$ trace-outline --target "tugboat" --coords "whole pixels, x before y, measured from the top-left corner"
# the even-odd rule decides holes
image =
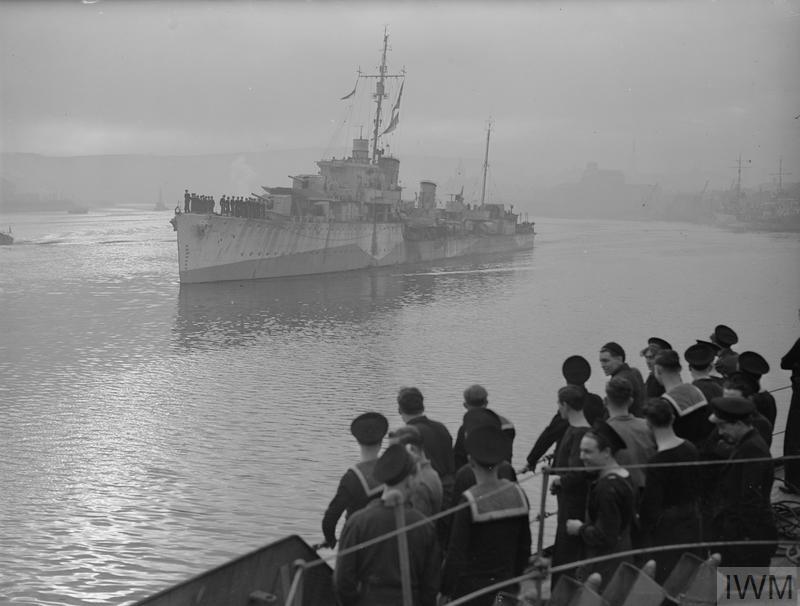
[[[367,79],[375,80],[373,130],[370,138],[354,138],[351,157],[318,160],[318,173],[293,175],[291,187],[262,187],[264,192],[247,197],[223,198],[217,213],[213,198],[206,196],[188,201],[182,213],[178,208],[171,222],[177,234],[180,283],[190,283],[267,278],[325,273],[445,259],[462,256],[532,249],[534,242],[534,225],[500,204],[485,203],[485,183],[490,128],[487,134],[487,160],[484,164],[484,190],[480,204],[466,205],[460,195],[445,208],[437,207],[435,182],[422,181],[416,201],[404,201],[398,179],[400,160],[388,154],[382,140],[397,127],[406,71],[391,75],[387,67],[388,34],[385,30],[380,68],[377,74],[358,73],[355,89],[342,100],[355,96],[360,81]],[[384,125],[385,102],[389,84],[397,91],[388,122]]]
[[[12,235],[12,231],[10,225],[7,232],[0,231],[0,245],[12,245],[14,242],[14,238]]]

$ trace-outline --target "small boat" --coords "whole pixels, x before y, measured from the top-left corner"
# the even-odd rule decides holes
[[[88,214],[89,210],[88,207],[82,206],[76,206],[76,207],[68,209],[67,212],[69,214]]]
[[[306,570],[302,577],[302,581],[293,587],[295,575],[294,563],[299,559],[308,562],[319,560],[317,552],[297,535],[291,535],[235,559],[137,602],[134,606],[174,606],[178,605],[207,606],[258,604],[286,604],[290,593],[296,597],[296,604],[306,606],[335,606],[333,586],[333,571],[327,564],[321,563]]]
[[[0,245],[10,245],[14,243],[14,238],[11,233],[11,228],[10,225],[7,232],[0,231]]]

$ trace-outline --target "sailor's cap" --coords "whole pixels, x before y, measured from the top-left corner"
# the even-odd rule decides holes
[[[385,416],[377,412],[367,412],[355,418],[352,422],[350,428],[352,434],[360,444],[369,445],[379,444],[388,431],[388,421]]]
[[[591,377],[591,367],[588,361],[583,357],[579,355],[572,355],[565,359],[562,365],[562,374],[568,384],[577,385],[583,385]]]
[[[657,337],[650,337],[648,340],[648,345],[653,345],[658,347],[663,350],[671,350],[672,348],[671,344],[665,340],[661,338]]]
[[[403,444],[393,444],[387,448],[377,461],[373,472],[373,476],[377,481],[390,486],[398,484],[402,481],[410,474],[414,467],[414,461]]]
[[[703,345],[711,348],[715,353],[719,351],[722,348],[718,344],[711,341],[702,340],[700,339],[696,339],[696,343],[700,345]]]
[[[388,437],[400,444],[413,444],[422,447],[424,446],[424,439],[419,429],[413,425],[403,425],[389,432]]]
[[[738,342],[738,337],[734,330],[727,326],[719,324],[715,327],[714,332],[710,335],[709,339],[723,347],[730,347]]]
[[[480,464],[488,466],[495,465],[509,458],[511,449],[511,442],[507,435],[501,430],[499,426],[491,425],[481,425],[468,433],[465,440],[465,447],[467,452],[474,460]]]
[[[463,425],[465,433],[469,434],[479,427],[487,425],[494,426],[501,429],[502,423],[498,414],[488,408],[473,408],[466,411],[463,416]]]
[[[758,353],[750,351],[739,353],[738,362],[738,370],[754,375],[759,377],[769,372],[770,368],[766,360]]]
[[[718,397],[712,399],[710,403],[713,411],[711,418],[712,422],[716,419],[724,421],[736,421],[746,419],[755,412],[756,408],[754,403],[749,399],[741,397]]]
[[[697,368],[706,368],[711,364],[716,356],[715,350],[705,344],[697,343],[687,348],[684,354],[684,358],[688,364]]]

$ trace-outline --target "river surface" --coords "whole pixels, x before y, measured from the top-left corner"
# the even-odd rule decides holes
[[[790,383],[778,361],[798,336],[800,237],[796,234],[731,233],[713,228],[663,223],[539,220],[535,250],[516,255],[316,277],[178,286],[176,244],[167,213],[111,209],[76,215],[50,213],[3,215],[0,225],[12,225],[17,244],[0,248],[0,604],[126,604],[290,533],[319,542],[321,516],[343,472],[359,455],[348,425],[358,413],[377,409],[398,426],[395,397],[398,387],[416,384],[424,393],[428,414],[456,431],[462,414],[461,390],[476,381],[488,387],[491,406],[516,423],[515,463],[517,467],[554,411],[562,359],[572,354],[585,355],[594,365],[589,387],[601,394],[605,380],[596,360],[599,346],[612,339],[624,345],[632,364],[645,369],[638,352],[651,335],[665,338],[681,351],[723,322],[737,329],[739,349],[762,352],[774,369],[761,382],[770,390]],[[776,431],[784,427],[789,391],[775,393],[780,407]],[[523,483],[534,505],[538,503],[539,478]],[[772,451],[779,454],[783,436],[777,436]]]

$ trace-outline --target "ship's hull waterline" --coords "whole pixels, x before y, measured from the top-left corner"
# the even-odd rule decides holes
[[[534,232],[505,235],[456,235],[424,240],[406,240],[403,235],[403,224],[395,222],[323,222],[244,218],[194,213],[182,213],[175,216],[179,257],[180,283],[194,283],[271,278],[328,273],[360,269],[440,260],[475,254],[508,252],[533,248]]]

